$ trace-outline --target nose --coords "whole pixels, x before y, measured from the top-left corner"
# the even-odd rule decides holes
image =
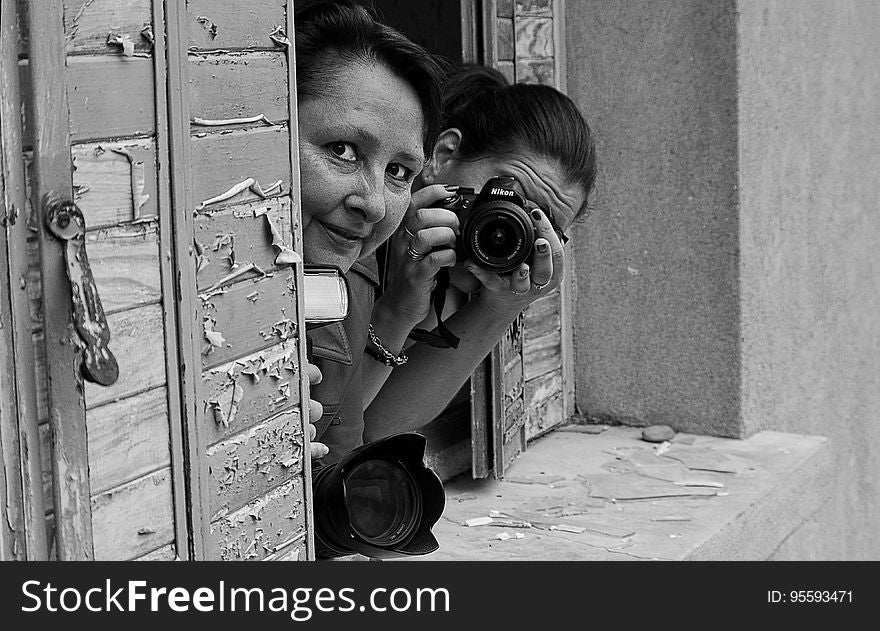
[[[357,179],[353,190],[346,200],[347,209],[361,214],[367,223],[376,223],[382,220],[386,213],[386,206],[384,192],[384,172],[380,175],[362,171]]]

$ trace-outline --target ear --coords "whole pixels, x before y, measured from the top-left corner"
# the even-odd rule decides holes
[[[447,166],[456,153],[461,143],[462,135],[459,129],[455,128],[449,128],[440,133],[434,145],[432,153],[428,162],[422,172],[422,178],[427,185],[443,181],[442,176],[445,172]]]

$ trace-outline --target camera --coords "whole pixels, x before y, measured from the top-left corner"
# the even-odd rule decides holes
[[[316,557],[325,559],[357,553],[380,559],[430,554],[440,546],[430,530],[442,514],[445,504],[445,493],[439,477],[424,464],[426,438],[418,433],[401,433],[368,443],[352,451],[335,464],[317,466],[312,472]],[[338,268],[306,264],[303,277],[304,311],[307,332],[343,320],[349,314],[350,294],[346,278]],[[307,355],[310,361],[312,356],[311,338],[307,336]]]
[[[477,195],[473,188],[462,187],[441,206],[456,213],[459,218],[461,229],[456,248],[458,260],[470,259],[479,267],[500,274],[510,273],[531,257],[535,236],[534,227],[527,208],[527,203],[515,178],[507,176],[496,176],[487,181]]]

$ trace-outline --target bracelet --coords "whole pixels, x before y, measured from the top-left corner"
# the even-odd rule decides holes
[[[375,346],[377,350],[368,347],[364,348],[366,352],[377,361],[387,366],[396,367],[405,364],[408,360],[407,354],[403,350],[396,356],[387,349],[384,346],[379,338],[375,333],[373,326],[369,323],[368,332],[371,341]]]

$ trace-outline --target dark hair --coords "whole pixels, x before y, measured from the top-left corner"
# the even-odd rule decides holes
[[[421,105],[424,123],[423,140],[425,155],[429,155],[435,139],[439,131],[441,86],[445,70],[440,60],[396,30],[378,21],[374,10],[347,0],[314,2],[297,7],[295,14],[295,44],[298,98],[327,95],[335,71],[340,66],[351,62],[382,63],[414,89]]]
[[[441,129],[458,128],[463,135],[458,151],[462,159],[478,158],[490,154],[507,153],[518,148],[526,148],[550,159],[557,160],[568,180],[579,183],[588,197],[595,185],[596,167],[595,145],[590,128],[580,111],[570,98],[550,86],[530,84],[510,84],[499,71],[482,66],[465,65],[450,74],[444,92]]]

